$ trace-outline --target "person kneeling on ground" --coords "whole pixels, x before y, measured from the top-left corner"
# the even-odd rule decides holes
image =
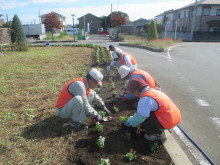
[[[177,125],[180,122],[181,118],[181,113],[179,109],[178,108],[168,96],[162,92],[149,87],[145,81],[139,78],[135,78],[128,82],[128,90],[130,93],[134,93],[136,96],[140,98],[139,102],[138,103],[137,112],[132,116],[130,116],[124,125],[130,127],[130,126],[135,127],[140,126],[148,132],[144,134],[144,138],[151,141],[155,140],[159,140],[166,139],[164,131],[166,129],[170,129]]]
[[[93,89],[97,86],[97,85],[102,86],[102,82],[103,76],[100,71],[94,68],[88,72],[88,73],[85,78],[82,77],[71,81],[66,84],[62,90],[57,100],[56,107],[57,107],[56,114],[60,117],[66,119],[70,119],[70,126],[71,126],[78,130],[88,129],[88,126],[82,123],[86,118],[89,115],[93,117],[97,121],[101,121],[103,120],[96,110],[92,107],[92,103],[95,101],[100,104],[102,105],[104,111],[105,111],[109,114],[111,114],[100,97],[99,97]]]
[[[138,77],[144,80],[147,84],[149,86],[152,88],[158,89],[159,91],[160,87],[156,82],[154,78],[148,73],[142,70],[133,68],[128,68],[127,66],[123,65],[119,67],[118,71],[119,75],[120,73],[121,79],[128,79],[128,81],[132,80],[133,78]],[[129,94],[127,93],[127,89],[125,89],[125,91],[123,95],[121,96],[122,100],[123,100],[126,101],[124,100],[136,99],[136,96],[133,94]]]
[[[123,52],[119,52],[119,51],[112,53],[112,54],[114,61],[113,60],[107,68],[107,73],[109,73],[112,67],[115,65],[119,67],[122,65],[125,65],[130,68],[137,68],[137,63],[135,58],[131,55],[127,53]]]

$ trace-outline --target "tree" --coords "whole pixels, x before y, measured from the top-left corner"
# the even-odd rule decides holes
[[[110,22],[112,22],[112,26],[115,27],[122,25],[124,25],[126,23],[126,19],[125,16],[120,15],[120,13],[117,13],[115,12],[112,17],[112,21]]]
[[[12,23],[12,31],[11,35],[12,45],[16,50],[20,51],[24,51],[28,50],[27,44],[26,43],[26,39],[24,31],[22,27],[22,25],[17,15],[14,15]]]
[[[101,25],[104,30],[106,30],[109,26],[110,28],[111,21],[111,17],[106,16],[102,16],[101,19]]]
[[[4,28],[12,28],[12,22],[10,21],[5,23],[1,26]]]
[[[152,20],[149,28],[148,35],[148,39],[151,39],[149,40],[154,39],[158,39],[158,34],[156,24],[154,20]]]
[[[45,26],[46,29],[51,31],[52,33],[52,40],[54,40],[54,39],[53,35],[55,31],[53,30],[56,29],[61,29],[61,25],[60,22],[57,17],[56,13],[52,12],[50,14],[49,12],[46,16],[46,18],[44,22]]]

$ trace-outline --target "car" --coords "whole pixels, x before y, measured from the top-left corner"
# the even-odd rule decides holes
[[[104,35],[109,35],[109,32],[106,30],[100,32],[97,34]]]

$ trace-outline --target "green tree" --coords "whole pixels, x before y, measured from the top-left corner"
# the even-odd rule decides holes
[[[12,28],[12,22],[10,21],[5,23],[1,26],[4,28]]]
[[[16,15],[14,15],[12,23],[12,29],[11,36],[12,44],[12,48],[14,48],[19,51],[24,51],[28,50],[28,47],[27,47],[25,34],[18,16]]]
[[[154,39],[158,39],[158,34],[156,24],[154,20],[152,20],[152,21],[149,28],[148,34],[148,38],[149,40]]]

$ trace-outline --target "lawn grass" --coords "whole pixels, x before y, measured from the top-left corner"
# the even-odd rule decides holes
[[[2,164],[39,164],[43,162],[50,162],[49,164],[57,163],[56,156],[63,152],[67,143],[64,143],[64,137],[51,139],[49,143],[45,140],[41,140],[37,138],[31,139],[26,139],[22,134],[22,133],[26,127],[34,125],[45,125],[44,119],[54,115],[55,103],[60,90],[66,82],[75,78],[85,75],[86,71],[91,64],[95,55],[95,48],[77,47],[31,47],[27,52],[18,52],[6,51],[0,58],[0,126],[0,159]],[[60,151],[56,151],[58,147]]]

